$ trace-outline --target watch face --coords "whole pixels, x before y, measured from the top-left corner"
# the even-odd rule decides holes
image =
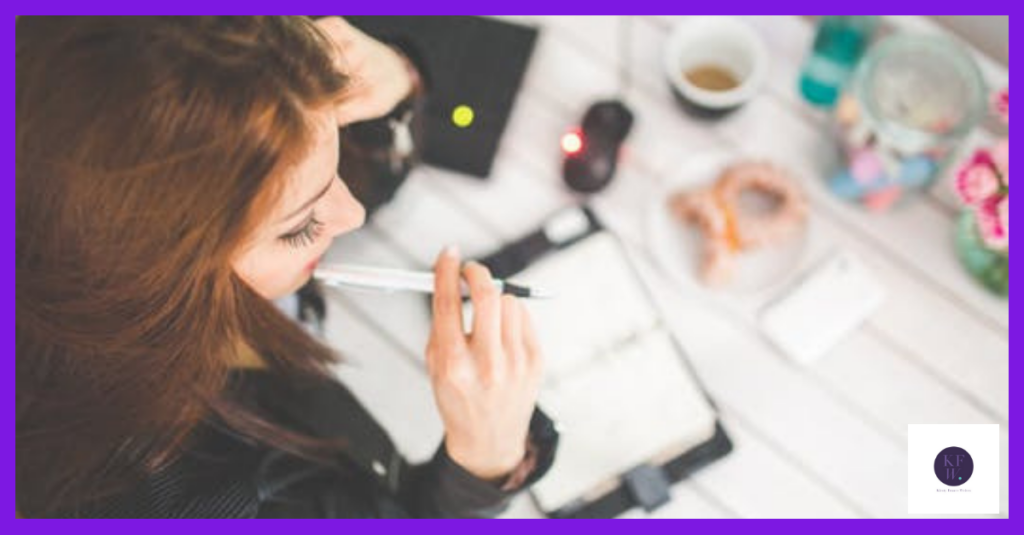
[[[389,120],[389,126],[391,130],[391,154],[392,158],[398,158],[402,159],[410,157],[413,153],[415,146],[413,138],[411,125],[412,113],[410,110],[400,118]]]
[[[344,135],[341,140],[341,156],[339,160],[339,175],[354,196],[364,207],[368,217],[372,216],[378,208],[390,201],[406,178],[414,163],[414,153],[403,156],[398,154],[388,145],[370,148],[358,144]]]
[[[390,201],[418,159],[418,149],[422,135],[421,105],[419,99],[403,102],[386,117],[348,125],[340,130],[340,144],[339,175],[355,197],[365,207],[368,218],[381,206]]]

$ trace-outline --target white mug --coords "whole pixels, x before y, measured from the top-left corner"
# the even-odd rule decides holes
[[[746,23],[733,17],[721,16],[697,16],[688,18],[677,25],[670,35],[664,57],[664,69],[673,91],[687,110],[696,116],[715,117],[723,115],[739,107],[751,99],[764,83],[768,67],[768,57],[765,43],[757,32]],[[691,82],[684,73],[701,66],[713,66],[728,71],[738,82],[733,88],[716,90],[699,87]]]

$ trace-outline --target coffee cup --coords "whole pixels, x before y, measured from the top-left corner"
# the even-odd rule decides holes
[[[705,118],[720,117],[738,108],[755,96],[763,84],[767,73],[768,56],[765,42],[750,25],[734,17],[720,16],[698,16],[688,18],[677,25],[670,35],[664,57],[664,70],[673,92],[686,111],[695,116]]]

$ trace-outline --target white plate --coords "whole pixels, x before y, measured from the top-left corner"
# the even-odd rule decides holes
[[[667,201],[672,194],[678,191],[710,186],[727,166],[740,160],[742,156],[723,153],[713,153],[697,156],[691,159],[669,177],[664,188],[655,194],[647,211],[647,234],[650,248],[659,266],[671,277],[681,284],[708,287],[703,281],[700,271],[703,259],[703,237],[696,225],[683,223],[670,212]],[[782,282],[798,268],[807,240],[807,232],[805,224],[802,231],[784,243],[738,252],[732,278],[729,282],[711,288],[744,293],[761,291]]]

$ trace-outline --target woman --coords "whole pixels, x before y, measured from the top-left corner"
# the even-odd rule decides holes
[[[432,329],[425,360],[446,435],[433,460],[421,466],[404,463],[380,427],[325,370],[335,355],[272,305],[305,284],[333,237],[360,227],[365,213],[337,175],[339,153],[338,126],[383,115],[414,91],[415,75],[399,51],[370,39],[340,19],[268,18],[21,18],[17,24],[16,70],[17,238],[17,507],[26,516],[490,516],[546,470],[554,450],[550,424],[535,408],[543,360],[526,310],[513,298],[496,293],[487,269],[476,263],[462,264],[451,247],[437,257]],[[460,277],[469,284],[474,308],[472,333],[462,331]]]

